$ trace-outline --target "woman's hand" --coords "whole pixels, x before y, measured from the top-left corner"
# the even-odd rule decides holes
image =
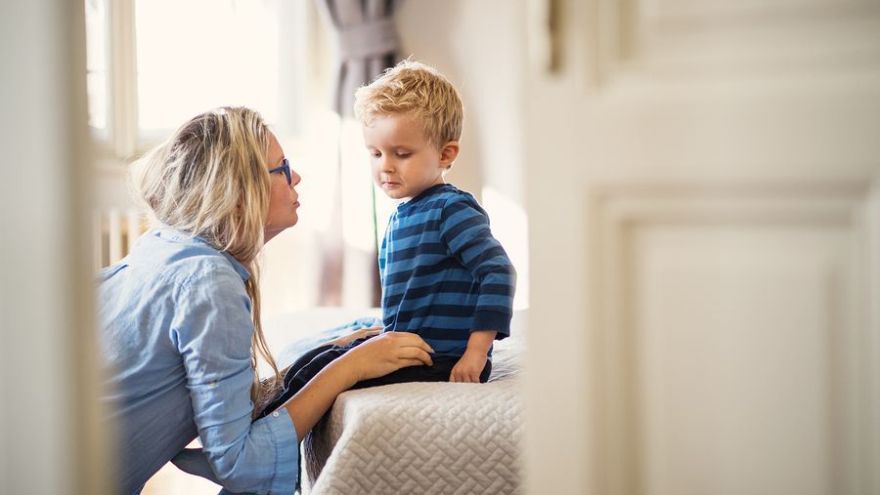
[[[379,377],[406,366],[425,365],[433,365],[430,355],[433,351],[427,343],[415,334],[403,332],[387,332],[366,341],[350,350],[324,368],[284,405],[293,422],[298,438],[302,439],[305,435],[331,406],[338,395],[362,380]]]
[[[435,351],[420,337],[414,333],[404,332],[386,332],[376,337],[368,340],[350,350],[336,361],[342,360],[351,371],[357,382],[368,379],[380,377],[404,367],[433,364],[430,354]]]
[[[335,346],[345,346],[358,339],[363,339],[372,336],[378,335],[382,331],[382,327],[370,327],[368,328],[361,328],[347,335],[342,336],[328,342],[326,343]]]

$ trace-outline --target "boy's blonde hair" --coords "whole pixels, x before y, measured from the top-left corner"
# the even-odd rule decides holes
[[[381,115],[402,114],[413,116],[423,124],[425,135],[430,142],[439,148],[451,141],[457,141],[461,138],[463,115],[463,106],[458,92],[451,82],[434,68],[411,60],[404,60],[386,72],[370,84],[356,90],[354,109],[355,115],[364,125],[370,125],[374,117]]]
[[[264,244],[264,225],[268,212],[270,193],[270,180],[267,164],[270,130],[258,112],[244,107],[222,107],[198,115],[184,124],[167,140],[153,149],[132,165],[132,184],[151,218],[152,223],[168,226],[193,236],[201,237],[218,250],[228,253],[244,265],[250,276],[244,284],[251,303],[251,315],[254,327],[251,346],[251,358],[255,379],[251,391],[256,414],[266,395],[256,373],[258,356],[265,360],[274,372],[272,384],[280,382],[281,376],[265,341],[260,318],[261,303],[257,256]]]

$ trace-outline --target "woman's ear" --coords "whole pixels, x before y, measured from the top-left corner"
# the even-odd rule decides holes
[[[440,153],[440,163],[445,169],[450,169],[457,156],[459,152],[459,143],[456,141],[449,141],[441,148]]]

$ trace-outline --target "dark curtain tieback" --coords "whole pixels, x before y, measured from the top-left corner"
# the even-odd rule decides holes
[[[348,60],[364,59],[370,57],[380,57],[397,52],[399,41],[392,17],[369,21],[353,26],[340,28],[337,33],[341,58]]]

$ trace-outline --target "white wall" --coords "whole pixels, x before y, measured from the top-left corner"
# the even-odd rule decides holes
[[[0,213],[2,220],[0,247],[0,317],[3,341],[0,348],[0,493],[103,493],[97,469],[104,468],[94,457],[100,437],[96,425],[93,369],[93,328],[84,321],[91,314],[90,285],[80,233],[80,190],[86,179],[84,152],[86,116],[83,20],[83,3],[60,0],[37,0],[25,2],[1,2],[0,9],[0,148],[4,151],[0,175]]]
[[[453,0],[441,2],[429,0],[409,0],[401,3],[396,19],[403,46],[402,54],[435,67],[449,78],[460,90],[465,108],[465,116],[461,154],[448,178],[454,184],[473,193],[479,198],[481,189],[486,186],[494,187],[518,203],[523,203],[523,178],[525,162],[523,135],[524,122],[525,22],[523,0]]]

